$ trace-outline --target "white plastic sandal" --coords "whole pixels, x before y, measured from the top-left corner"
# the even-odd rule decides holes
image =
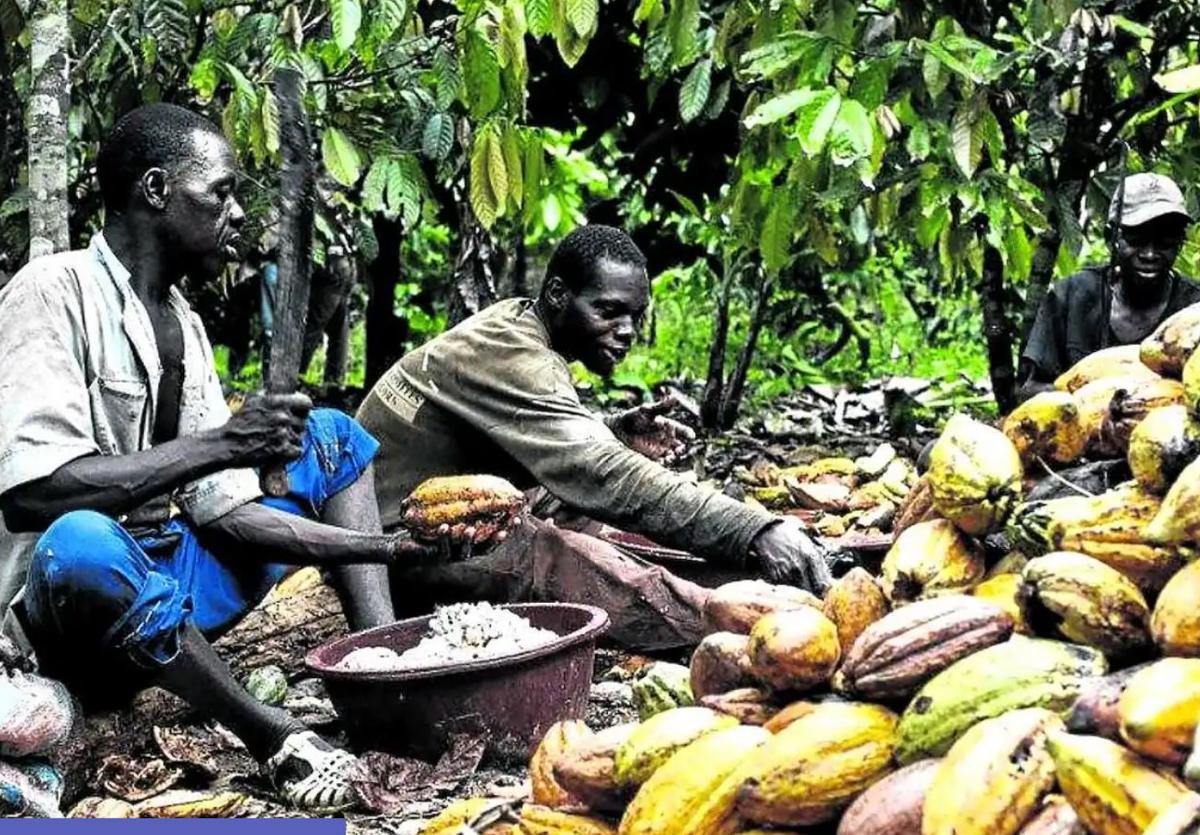
[[[289,803],[298,808],[315,812],[333,812],[345,810],[355,805],[358,799],[350,780],[350,774],[357,762],[356,758],[346,751],[332,747],[311,730],[288,735],[278,752],[266,762],[266,768],[279,792]]]

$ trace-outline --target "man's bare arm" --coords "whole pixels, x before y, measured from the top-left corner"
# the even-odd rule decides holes
[[[404,558],[420,559],[435,556],[435,549],[414,542],[406,532],[394,534],[369,534],[328,525],[257,503],[248,503],[199,528],[196,533],[206,546],[224,553],[242,554],[248,561],[327,566],[368,563],[388,564]]]
[[[193,480],[228,468],[253,466],[298,457],[310,401],[303,395],[261,397],[250,401],[222,427],[169,441],[140,452],[117,456],[91,455],[67,463],[45,477],[13,488],[0,497],[0,509],[11,532],[44,530],[55,518],[74,510],[88,509],[114,516],[133,510],[153,498],[168,493]]]

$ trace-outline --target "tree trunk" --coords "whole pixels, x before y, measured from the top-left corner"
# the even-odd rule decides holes
[[[333,315],[326,330],[328,338],[326,353],[324,381],[326,385],[339,386],[344,385],[348,367],[349,345],[350,338],[349,303],[348,299],[343,301]]]
[[[401,253],[402,231],[399,221],[377,217],[374,221],[374,229],[379,245],[379,255],[367,268],[368,301],[366,315],[366,366],[364,389],[369,390],[374,384],[402,355],[404,342],[409,334],[408,323],[395,316],[395,289],[402,273]]]
[[[728,340],[729,316],[733,285],[737,272],[727,261],[720,277],[721,284],[716,315],[716,319],[708,363],[706,384],[702,395],[701,412],[702,425],[705,429],[714,430],[720,429],[721,407],[724,397],[725,383],[725,354]]]
[[[732,428],[739,412],[744,390],[746,378],[757,346],[757,342],[766,318],[772,291],[771,281],[764,271],[759,283],[754,307],[746,339],[739,354],[733,373],[726,387],[726,391],[721,410],[721,426],[725,429]]]
[[[1016,384],[1012,331],[1005,309],[1004,265],[1001,254],[994,246],[985,245],[983,268],[980,291],[984,329],[993,392],[1001,414],[1006,414],[1016,406]]]
[[[32,85],[28,113],[30,259],[69,248],[69,206],[67,196],[67,119],[70,103],[70,85],[68,69],[69,39],[66,0],[41,0],[30,23]]]
[[[496,301],[498,297],[496,282],[492,264],[493,248],[491,237],[474,216],[465,192],[460,193],[458,201],[460,224],[459,252],[456,260],[451,283],[447,326],[451,327]]]

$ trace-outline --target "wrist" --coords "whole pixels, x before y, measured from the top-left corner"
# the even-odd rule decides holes
[[[222,427],[202,431],[193,437],[199,438],[207,455],[220,469],[232,467],[239,463],[236,446],[232,439],[224,431]]]

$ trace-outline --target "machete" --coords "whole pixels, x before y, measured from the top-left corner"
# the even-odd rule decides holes
[[[1117,247],[1125,201],[1125,181],[1127,174],[1129,147],[1125,141],[1119,141],[1120,159],[1119,165],[1118,184],[1113,196],[1113,206],[1110,210],[1105,229],[1110,257],[1110,284],[1116,280],[1117,270]],[[1107,348],[1109,341],[1109,318],[1111,314],[1111,288],[1106,288],[1101,295],[1101,349]]]
[[[293,392],[297,386],[310,287],[313,216],[314,167],[309,124],[303,101],[303,76],[293,67],[280,67],[274,73],[274,90],[280,113],[280,144],[282,155],[279,198],[279,236],[278,279],[275,296],[273,332],[270,347],[266,389],[269,394],[287,394]],[[261,487],[267,495],[279,497],[288,494],[288,481],[284,462],[263,469],[261,476]]]

